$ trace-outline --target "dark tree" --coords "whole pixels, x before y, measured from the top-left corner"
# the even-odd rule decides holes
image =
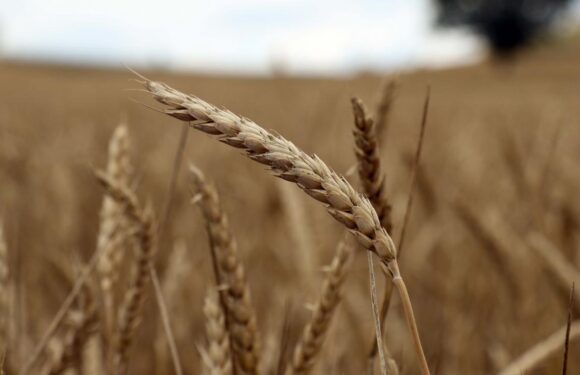
[[[493,52],[501,56],[505,56],[527,45],[550,26],[557,16],[563,12],[572,0],[435,0],[439,9],[438,23],[442,26],[468,26],[487,40]]]

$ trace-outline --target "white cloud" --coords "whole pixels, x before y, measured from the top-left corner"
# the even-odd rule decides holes
[[[437,63],[443,63],[447,57],[462,59],[462,54],[441,54],[452,49],[450,43],[470,55],[471,41],[458,36],[432,38],[429,25],[431,16],[429,0],[367,0],[356,2],[341,0],[298,1],[288,0],[219,0],[210,1],[166,0],[162,2],[137,0],[102,0],[97,2],[86,0],[54,0],[49,2],[38,0],[21,0],[17,2],[3,2],[0,6],[0,47],[3,54],[11,56],[28,56],[65,61],[139,65],[153,64],[185,69],[259,72],[268,72],[273,62],[284,65],[290,72],[334,74],[347,72],[362,68],[384,69],[411,66],[430,62],[431,53],[440,58]]]

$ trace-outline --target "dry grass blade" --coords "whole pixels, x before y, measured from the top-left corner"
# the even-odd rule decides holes
[[[245,150],[248,157],[253,160],[269,167],[276,176],[297,184],[302,190],[316,200],[324,204],[329,214],[348,228],[364,249],[374,252],[388,268],[392,277],[400,277],[396,257],[396,248],[390,236],[380,224],[377,214],[369,200],[355,191],[345,178],[340,176],[333,171],[318,157],[308,155],[286,139],[265,130],[250,120],[236,115],[226,110],[220,109],[195,97],[184,94],[162,83],[147,80],[142,82],[156,100],[168,106],[165,113],[182,121],[192,121],[195,129],[217,137],[220,141],[233,147]],[[428,373],[425,357],[420,344],[414,317],[410,316],[407,321],[414,337],[415,347],[424,374]],[[406,288],[398,288],[399,293],[406,293]],[[406,314],[412,313],[412,309],[405,309]]]
[[[223,289],[221,296],[226,316],[226,322],[230,337],[235,363],[234,372],[244,374],[257,374],[259,366],[259,358],[257,324],[243,265],[238,254],[237,244],[230,230],[228,220],[222,209],[217,191],[213,185],[207,182],[204,175],[196,167],[191,167],[193,181],[197,194],[194,199],[201,208],[205,218],[212,248],[218,282]]]
[[[580,272],[566,260],[557,247],[546,237],[538,232],[533,232],[528,237],[528,245],[534,250],[537,255],[541,257],[547,267],[551,272],[555,280],[559,282],[562,288],[568,289],[570,283],[574,283],[576,285],[580,285]],[[580,300],[580,290],[573,290],[576,301],[576,305]]]
[[[424,140],[430,101],[430,88],[428,87],[424,103],[420,131],[414,157],[411,179],[409,187],[408,197],[406,205],[403,223],[399,237],[398,250],[398,257],[400,257],[404,246],[404,241],[406,236],[406,232],[410,218],[414,199],[414,195],[417,179],[418,167],[420,163]]]
[[[569,347],[570,337],[570,333],[572,321],[572,314],[574,302],[574,294],[575,284],[572,284],[570,294],[568,312],[566,330],[564,346],[564,351],[562,371],[562,375],[567,375],[568,361]]]
[[[562,345],[562,338],[566,335],[567,325],[566,325],[535,345],[515,360],[497,375],[520,375],[529,371],[539,364],[544,360],[558,351]],[[570,329],[569,340],[572,341],[580,337],[580,321],[577,321],[571,324]]]
[[[310,372],[321,349],[331,321],[337,306],[341,299],[341,287],[345,279],[352,250],[352,246],[345,241],[341,241],[337,247],[336,253],[331,263],[326,270],[327,273],[323,284],[320,296],[315,306],[312,318],[305,328],[301,338],[297,344],[294,354],[292,365],[292,373],[296,375],[306,375]]]
[[[208,375],[230,375],[232,371],[230,347],[229,339],[225,321],[225,317],[220,304],[219,293],[216,288],[209,288],[205,302],[204,309],[204,313],[206,317],[206,327],[208,342],[207,357],[208,361],[206,363]]]
[[[114,372],[118,374],[125,374],[129,357],[129,351],[134,337],[145,296],[145,289],[150,277],[150,266],[155,247],[155,223],[152,211],[148,206],[143,208],[134,194],[130,189],[111,180],[107,174],[97,171],[97,177],[99,181],[106,189],[108,194],[123,207],[124,213],[137,228],[135,236],[138,248],[134,271],[131,277],[131,283],[121,307],[121,314],[117,334],[115,359],[114,364],[115,368]]]
[[[163,331],[166,337],[176,375],[182,375],[183,372],[174,334],[172,329],[167,306],[162,292],[158,275],[153,263],[149,263],[149,270],[154,292],[162,323]],[[177,185],[177,180],[180,168],[183,161],[183,156],[185,151],[189,129],[188,125],[184,124],[181,131],[178,146],[175,154],[163,215],[159,227],[158,237],[161,238],[165,231],[170,215]]]

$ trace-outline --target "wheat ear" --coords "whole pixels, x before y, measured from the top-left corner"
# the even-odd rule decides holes
[[[136,226],[135,235],[138,249],[134,272],[131,277],[131,283],[121,307],[121,313],[117,330],[116,349],[114,365],[116,374],[125,374],[129,355],[129,350],[132,343],[145,297],[145,290],[150,274],[149,269],[155,246],[155,220],[150,205],[143,208],[134,193],[126,186],[114,181],[105,173],[97,172],[97,177],[100,183],[105,187],[107,192],[114,200],[120,204],[126,217]]]
[[[234,356],[235,370],[244,374],[257,374],[259,365],[258,340],[256,318],[243,265],[238,254],[237,244],[230,230],[228,220],[221,207],[218,194],[215,186],[208,182],[200,170],[191,166],[194,185],[197,191],[194,201],[200,206],[206,221],[208,233],[212,247],[212,254],[219,286],[223,288],[221,296],[227,319],[227,324]]]
[[[374,252],[389,271],[393,278],[399,280],[398,291],[403,299],[409,299],[406,289],[400,275],[396,259],[396,247],[387,232],[380,224],[378,217],[369,200],[355,191],[345,178],[335,173],[317,156],[308,155],[286,139],[265,130],[251,120],[238,116],[227,110],[218,108],[195,97],[184,94],[162,83],[146,80],[142,82],[147,91],[158,101],[168,106],[163,112],[182,121],[193,121],[192,125],[195,129],[217,137],[220,141],[233,147],[245,150],[248,158],[270,167],[273,175],[297,184],[303,191],[316,200],[324,204],[329,214],[348,228],[355,238],[366,250]],[[423,374],[429,373],[417,330],[416,323],[410,305],[404,304],[406,314]]]
[[[380,224],[376,213],[368,199],[355,191],[345,178],[335,173],[317,156],[308,155],[286,139],[265,130],[250,120],[236,115],[224,109],[220,109],[195,97],[184,94],[162,83],[149,81],[143,81],[144,85],[157,101],[171,107],[163,110],[165,113],[182,121],[191,121],[194,128],[205,133],[216,136],[222,142],[245,151],[249,158],[270,167],[273,175],[297,184],[304,192],[325,205],[330,215],[347,227],[365,249],[375,252],[386,264],[395,259],[396,251],[394,243]]]
[[[293,374],[298,375],[305,375],[310,373],[316,358],[321,349],[332,318],[337,306],[341,299],[341,287],[345,278],[349,262],[352,252],[352,246],[345,241],[341,241],[337,247],[336,253],[331,263],[326,269],[327,273],[323,284],[321,293],[310,321],[305,328],[303,333],[295,349],[292,366]]]
[[[118,277],[119,268],[122,261],[126,245],[127,231],[127,221],[124,215],[122,206],[110,196],[105,195],[101,206],[99,231],[97,239],[97,251],[102,251],[103,253],[98,262],[97,267],[102,294],[104,310],[104,321],[106,336],[109,341],[113,337],[115,322],[115,307],[114,284]],[[132,171],[129,155],[130,143],[127,125],[121,124],[114,131],[109,144],[106,173],[111,181],[129,187]]]
[[[363,191],[370,201],[377,213],[380,222],[389,234],[392,233],[391,206],[385,196],[384,189],[384,178],[379,153],[379,146],[372,118],[368,116],[365,108],[361,100],[357,98],[351,98],[352,106],[354,117],[355,128],[353,132],[355,144],[355,152],[357,160],[357,166],[359,178]]]
[[[214,288],[209,288],[207,294],[204,306],[204,313],[206,317],[206,330],[208,342],[207,357],[208,360],[206,364],[208,375],[232,375],[230,344],[226,324],[225,317],[220,304],[219,292]]]

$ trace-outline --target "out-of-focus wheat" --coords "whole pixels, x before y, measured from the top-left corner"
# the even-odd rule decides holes
[[[117,329],[115,361],[114,360],[115,374],[125,374],[129,356],[129,352],[137,326],[145,297],[145,289],[149,279],[149,267],[155,248],[155,221],[151,206],[142,206],[135,195],[128,187],[110,179],[106,173],[97,172],[97,177],[100,183],[105,187],[107,192],[114,200],[120,204],[126,217],[136,226],[135,235],[137,246],[137,257],[134,262],[134,271],[131,277],[131,283],[121,307],[121,313]]]
[[[127,249],[128,232],[127,221],[122,208],[119,203],[109,196],[105,195],[101,206],[99,231],[97,239],[97,251],[102,251],[103,253],[98,262],[97,267],[103,299],[105,331],[108,341],[113,338],[115,324],[115,304],[114,285],[117,279],[123,257]],[[115,130],[109,143],[108,160],[106,172],[110,180],[120,185],[129,186],[131,182],[132,167],[130,161],[130,143],[127,125],[121,124]]]
[[[204,306],[204,313],[206,317],[206,330],[208,342],[207,355],[207,375],[230,375],[232,372],[232,360],[230,350],[230,343],[224,314],[220,305],[220,301],[219,292],[214,288],[209,287]]]
[[[542,361],[562,348],[567,327],[568,326],[564,326],[543,340],[539,342],[511,363],[498,374],[501,375],[518,375],[526,373],[542,362]],[[571,324],[569,337],[571,341],[575,340],[580,337],[580,320]]]
[[[389,77],[384,81],[374,115],[378,143],[383,144],[384,140],[383,139],[388,130],[390,117],[395,96],[399,84],[397,77]]]
[[[259,369],[259,357],[257,324],[243,265],[239,257],[236,241],[230,230],[227,217],[223,211],[216,188],[208,182],[200,170],[192,166],[191,170],[194,184],[197,194],[193,199],[201,208],[207,224],[207,228],[218,285],[222,288],[221,299],[226,315],[226,320],[233,351],[235,363],[235,371],[247,374],[257,374]]]
[[[315,306],[312,318],[305,328],[301,338],[296,347],[292,364],[293,375],[306,375],[310,372],[321,349],[332,318],[335,314],[336,308],[341,299],[341,287],[346,275],[348,266],[352,251],[352,245],[345,240],[339,243],[335,254],[331,263],[326,270],[327,274],[323,284],[320,296]]]
[[[73,368],[79,371],[83,365],[83,352],[87,341],[94,333],[98,320],[97,309],[86,287],[84,292],[79,298],[79,307],[73,310],[69,310],[67,318],[68,328],[59,344],[59,349],[56,357],[49,361],[42,372],[43,374],[52,375],[65,373],[66,369]]]

